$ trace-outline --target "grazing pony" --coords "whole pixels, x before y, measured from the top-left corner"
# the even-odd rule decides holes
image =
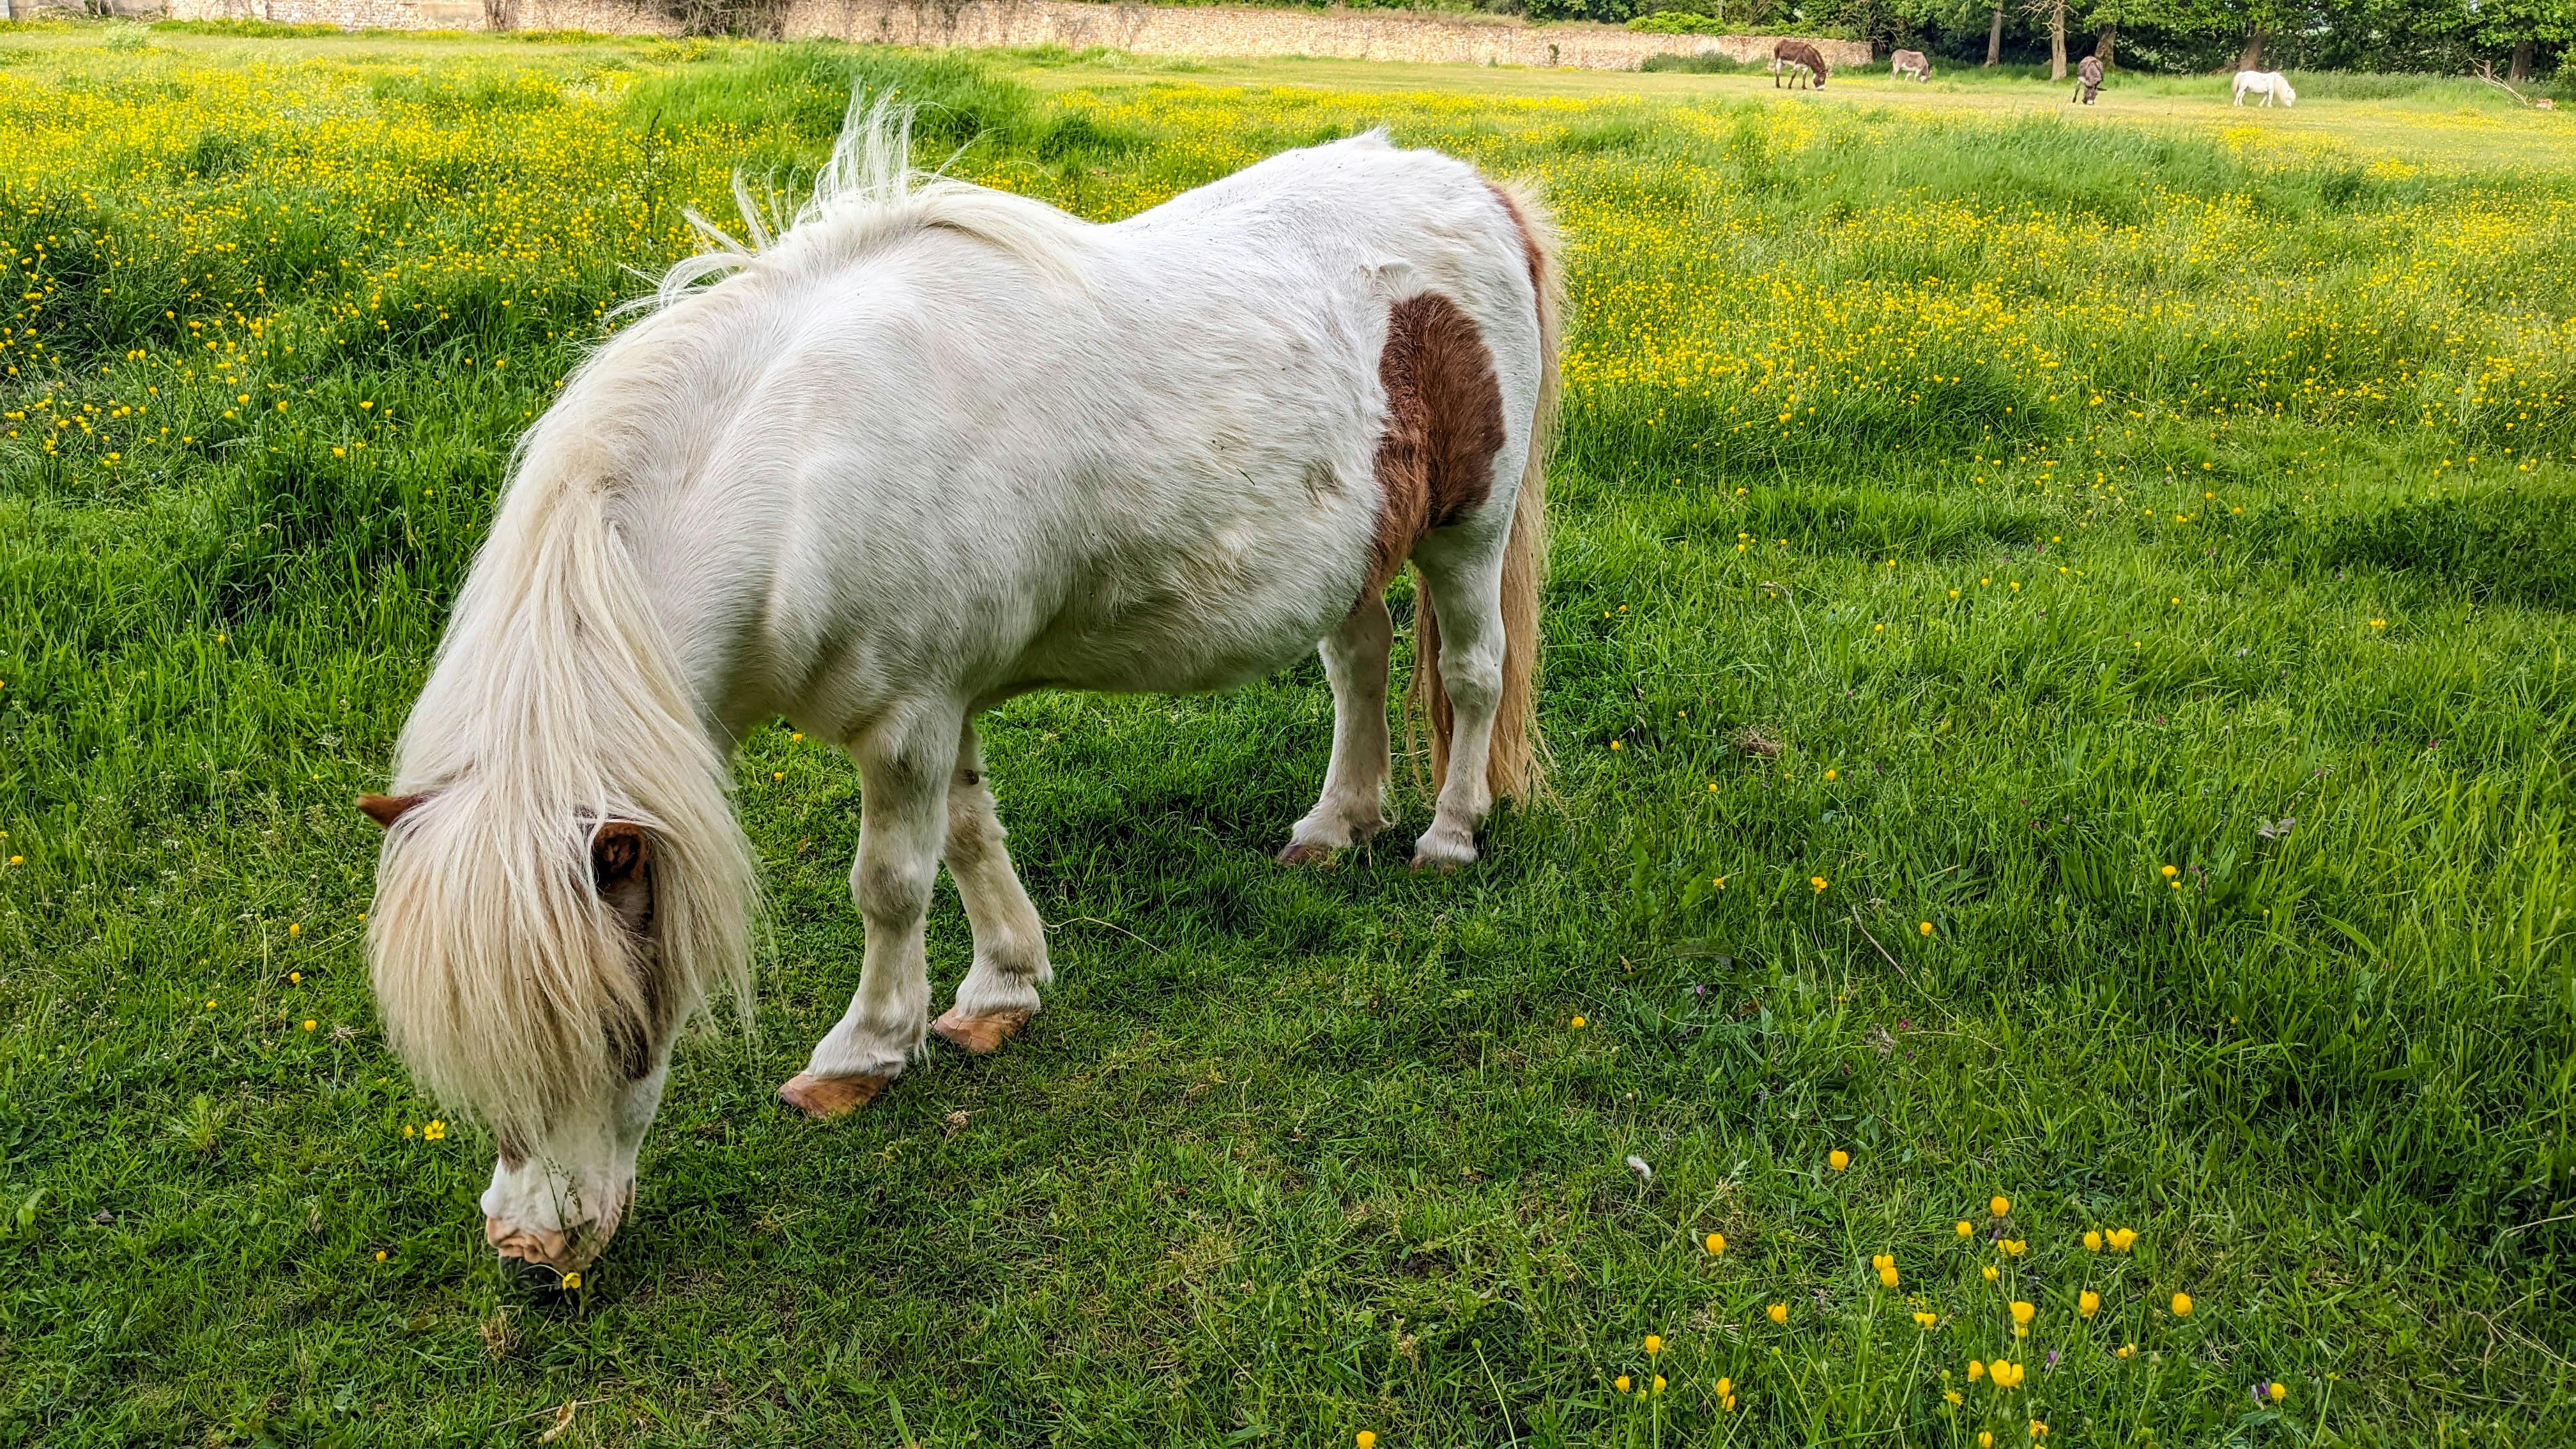
[[[386,829],[367,937],[386,1036],[425,1088],[494,1128],[500,1156],[482,1205],[488,1242],[543,1287],[594,1259],[626,1212],[679,1027],[720,990],[746,1004],[757,891],[753,853],[729,806],[730,752],[747,730],[777,714],[853,756],[863,788],[852,892],[866,927],[855,1000],[779,1095],[818,1118],[868,1103],[939,1035],[969,1053],[991,1052],[1032,1017],[1052,976],[1043,924],[1014,872],[978,750],[975,715],[1026,690],[1204,691],[1267,675],[1319,645],[1337,712],[1321,799],[1292,829],[1283,859],[1315,862],[1387,825],[1389,581],[1410,560],[1419,574],[1416,690],[1429,721],[1438,806],[1413,864],[1463,866],[1493,800],[1537,789],[1540,754],[1533,711],[1544,512],[1542,458],[1557,391],[1558,267],[1545,214],[1460,161],[1370,135],[1279,155],[1112,226],[908,167],[909,114],[882,104],[853,117],[793,225],[776,234],[737,182],[749,243],[697,222],[716,248],[672,266],[638,320],[598,348],[521,441],[506,490],[397,749],[391,792],[360,803]],[[973,959],[948,1013],[931,1023],[924,918],[944,859],[972,926]]]
[[[1931,74],[1931,66],[1928,56],[1923,52],[1912,50],[1895,50],[1892,55],[1891,80],[1901,79],[1910,75],[1920,83],[1928,82]]]
[[[2284,73],[2246,70],[2235,73],[2233,80],[2234,104],[2242,106],[2248,93],[2262,96],[2262,105],[2269,107],[2276,95],[2284,107],[2295,107],[2297,97]]]
[[[2094,104],[2100,90],[2104,73],[2104,64],[2099,54],[2091,54],[2082,58],[2077,67],[2078,86],[2071,100],[2079,100],[2086,105]]]
[[[1775,89],[1786,78],[1791,88],[1796,89],[1800,78],[1809,79],[1815,88],[1821,90],[1830,74],[1830,68],[1817,48],[1808,42],[1794,39],[1781,39],[1775,43],[1773,60],[1770,69],[1775,77]]]

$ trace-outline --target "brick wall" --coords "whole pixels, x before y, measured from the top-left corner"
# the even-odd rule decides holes
[[[1309,56],[1371,60],[1628,70],[1658,54],[1716,54],[1740,61],[1768,60],[1770,37],[1653,35],[1589,24],[1530,26],[1506,17],[1381,11],[1299,10],[1088,3],[1083,0],[790,0],[782,20],[785,35],[914,46],[1110,48],[1139,54],[1222,57]],[[163,0],[171,18],[237,18],[397,29],[484,28],[480,0]],[[676,25],[658,7],[635,0],[513,0],[517,29],[579,29],[615,33],[675,33]],[[1871,64],[1870,47],[1863,42],[1814,41],[1838,69]]]

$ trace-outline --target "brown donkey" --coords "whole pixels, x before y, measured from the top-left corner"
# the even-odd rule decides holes
[[[1781,39],[1775,43],[1774,58],[1771,67],[1777,89],[1785,75],[1794,90],[1801,74],[1810,79],[1815,88],[1821,89],[1829,76],[1831,69],[1816,46],[1803,40]]]

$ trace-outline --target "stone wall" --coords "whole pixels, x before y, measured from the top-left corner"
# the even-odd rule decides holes
[[[788,0],[782,16],[783,35],[910,46],[1109,48],[1138,54],[1215,57],[1302,56],[1391,61],[1629,70],[1658,54],[1715,54],[1739,61],[1768,60],[1771,37],[1654,35],[1591,24],[1530,26],[1506,17],[1378,10],[1288,10],[1050,0]],[[481,0],[163,0],[171,18],[234,18],[396,29],[485,29]],[[514,28],[670,34],[678,27],[660,7],[637,0],[508,0]],[[1837,69],[1871,64],[1870,47],[1863,42],[1814,41]]]

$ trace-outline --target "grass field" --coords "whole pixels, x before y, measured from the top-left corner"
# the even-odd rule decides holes
[[[2574,1438],[2576,869],[2565,844],[2576,648],[2576,176],[2567,121],[2445,91],[2375,100],[2314,87],[2289,114],[2144,84],[2085,114],[2008,82],[1773,96],[1758,79],[918,57],[825,47],[605,41],[269,40],[58,26],[0,39],[0,1249],[0,1444],[1076,1444],[1491,1445],[2564,1444]],[[856,984],[855,769],[779,726],[743,742],[740,797],[774,902],[756,1033],[713,1030],[684,1049],[630,1225],[567,1302],[513,1298],[478,1238],[489,1143],[415,1094],[375,1033],[358,941],[376,838],[348,802],[375,786],[521,429],[645,269],[683,250],[682,204],[719,213],[733,165],[792,190],[824,152],[853,79],[903,88],[957,171],[1116,218],[1282,147],[1376,125],[1547,182],[1570,234],[1574,300],[1544,706],[1560,800],[1496,820],[1484,864],[1448,879],[1409,875],[1403,833],[1324,872],[1269,861],[1321,777],[1330,717],[1317,668],[1212,699],[1025,698],[986,730],[992,771],[1062,979],[1030,1037],[983,1063],[941,1050],[857,1118],[815,1126],[769,1101]],[[931,927],[935,974],[963,972],[965,921],[944,893]]]

